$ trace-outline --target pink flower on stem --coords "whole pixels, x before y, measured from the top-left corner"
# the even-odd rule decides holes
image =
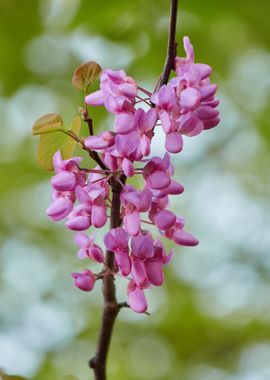
[[[104,261],[104,255],[102,249],[98,245],[94,243],[94,238],[91,236],[89,236],[82,232],[80,232],[75,235],[74,240],[75,244],[79,246],[80,250],[78,251],[77,256],[80,259],[91,258],[92,260],[101,263],[105,262]]]
[[[141,225],[140,214],[141,212],[145,212],[149,210],[151,206],[152,200],[152,195],[149,189],[146,188],[140,192],[136,190],[130,185],[126,185],[121,194],[121,199],[123,219],[125,228],[130,235],[134,236],[139,234]]]
[[[175,64],[176,76],[167,84],[162,86],[157,93],[154,93],[151,98],[152,102],[156,105],[161,123],[166,136],[165,148],[172,153],[177,153],[181,151],[183,147],[183,140],[182,135],[190,136],[194,136],[200,133],[204,130],[215,127],[219,122],[219,113],[216,108],[220,102],[213,98],[217,90],[217,86],[210,83],[209,77],[212,71],[210,66],[203,64],[194,63],[194,51],[188,37],[184,37],[184,45],[186,52],[186,57],[182,58],[176,57]]]
[[[129,248],[128,246],[129,236],[125,229],[120,227],[115,229],[111,229],[104,237],[104,242],[107,249],[114,253],[117,265],[122,275],[125,276],[129,275],[131,268],[131,260],[129,256]]]
[[[188,38],[184,36],[185,57],[176,57],[174,67],[176,76],[162,86],[153,94],[142,88],[122,70],[115,71],[108,69],[103,71],[100,80],[100,89],[85,98],[86,103],[93,106],[102,105],[115,116],[114,131],[106,131],[84,139],[85,149],[99,151],[100,157],[107,169],[103,170],[99,167],[92,169],[80,169],[81,156],[63,160],[60,151],[55,153],[53,161],[55,174],[52,178],[52,202],[47,211],[48,216],[55,222],[66,218],[66,225],[69,229],[77,231],[87,230],[90,226],[101,228],[107,223],[107,212],[115,215],[115,192],[120,193],[116,205],[121,214],[117,216],[119,227],[111,229],[104,237],[104,243],[109,253],[114,255],[114,267],[103,266],[104,275],[114,275],[115,271],[125,277],[130,276],[127,288],[129,306],[136,312],[143,313],[148,309],[145,291],[153,286],[161,286],[164,281],[164,266],[172,260],[173,252],[167,254],[161,241],[154,239],[149,231],[142,229],[141,221],[155,225],[162,237],[184,246],[195,246],[199,243],[196,238],[184,230],[185,221],[169,209],[169,195],[180,195],[184,190],[183,186],[172,178],[174,170],[169,153],[180,153],[183,148],[183,136],[192,137],[219,124],[218,100],[214,99],[218,87],[210,82],[211,66],[194,62],[194,50]],[[77,255],[79,259],[89,258],[104,265],[104,254],[101,247],[95,243],[92,237],[80,231],[73,239],[79,248]],[[150,154],[152,139],[159,122],[166,136],[164,156],[147,159]],[[75,286],[84,291],[89,291],[93,289],[96,277],[90,270],[86,269],[80,273],[72,273]],[[144,179],[144,189],[138,190],[127,183],[128,178],[140,174]],[[149,106],[148,110],[137,106],[142,103]],[[138,89],[143,93],[146,98],[137,95]]]
[[[74,191],[77,185],[83,186],[85,183],[85,175],[81,172],[79,168],[79,164],[83,158],[79,157],[74,157],[70,159],[66,160],[62,160],[61,152],[59,150],[54,154],[53,163],[56,175],[52,177],[51,182],[53,189],[60,191]]]
[[[60,192],[53,190],[52,199],[53,199],[51,205],[47,208],[46,212],[49,217],[54,221],[59,221],[66,218],[72,211],[74,206],[75,196],[73,192]]]
[[[97,91],[85,97],[86,104],[93,105],[104,105],[107,110],[112,113],[117,114],[124,111],[130,111],[134,109],[135,98],[137,94],[137,85],[135,81],[131,78],[127,76],[123,70],[115,71],[109,69],[102,71],[100,82],[100,90]]]
[[[173,173],[173,169],[170,162],[170,157],[168,153],[166,153],[163,158],[157,157],[152,158],[145,166],[143,171],[143,175],[145,179],[147,184],[151,190],[162,190],[166,188],[170,185],[171,181],[171,176]]]
[[[95,282],[95,277],[93,273],[90,270],[86,269],[81,273],[72,273],[71,275],[74,279],[74,285],[78,288],[83,291],[89,292],[90,291],[94,288]]]
[[[170,228],[166,230],[165,231],[165,235],[168,239],[172,239],[176,244],[184,246],[195,246],[199,244],[199,242],[194,236],[187,232],[183,229],[185,222],[184,220],[180,218],[176,218],[176,221],[174,225]]]
[[[77,186],[76,190],[76,194],[77,198],[81,204],[75,208],[73,212],[69,216],[68,220],[66,224],[71,230],[80,231],[87,229],[92,225],[97,228],[101,228],[106,224],[107,220],[107,208],[106,204],[107,194],[102,184],[97,183],[95,184],[90,184],[84,188]]]
[[[132,310],[138,313],[142,313],[146,312],[147,308],[148,307],[146,298],[142,289],[139,288],[133,280],[131,280],[128,285],[127,291],[128,293],[128,303]]]

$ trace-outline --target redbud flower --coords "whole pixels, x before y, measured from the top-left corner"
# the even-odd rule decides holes
[[[104,257],[102,249],[98,245],[94,243],[94,238],[91,236],[89,236],[82,232],[80,232],[75,235],[74,240],[75,244],[77,244],[80,248],[80,249],[77,254],[78,258],[82,259],[86,258],[90,258],[95,261],[101,263],[105,262],[104,261]]]
[[[94,288],[95,282],[95,277],[93,273],[90,270],[86,269],[81,273],[72,273],[71,275],[74,279],[74,285],[78,288],[83,291],[90,291]]]

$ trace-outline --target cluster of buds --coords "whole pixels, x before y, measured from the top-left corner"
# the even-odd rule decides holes
[[[127,278],[128,282],[127,286],[128,304],[136,312],[142,313],[147,311],[146,289],[164,284],[163,266],[169,263],[173,256],[173,252],[166,253],[161,238],[171,239],[174,243],[185,246],[195,246],[199,241],[184,229],[185,220],[169,209],[169,196],[182,194],[184,187],[173,178],[174,170],[169,153],[179,153],[183,147],[183,135],[194,136],[205,130],[216,126],[219,122],[217,106],[218,102],[214,97],[217,86],[210,83],[211,68],[207,65],[194,63],[194,52],[189,40],[186,36],[183,41],[187,57],[175,59],[175,77],[152,93],[142,88],[122,70],[114,71],[107,69],[102,72],[100,80],[100,89],[85,97],[86,104],[93,106],[103,106],[115,116],[114,131],[106,131],[98,135],[89,136],[84,139],[84,144],[87,149],[98,152],[106,170],[98,166],[93,169],[80,169],[81,157],[63,160],[59,151],[55,154],[54,161],[55,175],[51,181],[53,190],[52,203],[46,211],[53,221],[66,220],[67,229],[77,231],[75,242],[79,247],[78,258],[97,262],[104,265],[105,256],[102,248],[94,243],[94,238],[83,232],[92,227],[101,228],[106,224],[112,205],[110,185],[112,179],[117,182],[121,188],[120,196],[122,225],[109,231],[104,237],[105,248],[114,255],[114,268],[111,274],[117,274]],[[89,268],[79,273],[72,273],[75,286],[84,291],[91,291],[98,277]],[[148,157],[151,153],[151,144],[155,128],[162,128],[166,135],[164,157]],[[121,178],[127,179],[140,174],[144,183],[141,189],[136,189]],[[154,236],[144,228],[146,223],[157,227],[161,239]]]

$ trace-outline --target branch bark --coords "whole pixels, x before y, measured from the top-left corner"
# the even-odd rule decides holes
[[[96,380],[106,380],[106,362],[112,334],[115,321],[119,311],[122,307],[122,304],[118,304],[116,296],[116,292],[114,280],[114,276],[109,273],[104,276],[103,281],[103,296],[104,302],[101,326],[97,346],[97,350],[95,355],[89,362],[90,367],[93,369]],[[110,228],[116,228],[122,225],[122,221],[120,214],[120,195],[122,188],[120,184],[116,179],[111,179],[112,197],[112,204],[110,220]],[[107,250],[105,260],[105,269],[113,271],[114,267],[114,253]],[[123,174],[119,180],[124,184],[126,182],[126,178]]]
[[[120,304],[117,302],[115,285],[113,275],[109,273],[103,277],[103,296],[104,302],[102,320],[97,346],[96,354],[89,362],[90,367],[93,369],[96,380],[106,380],[106,366],[108,353],[113,330],[116,318],[120,309],[126,305],[126,303]],[[177,46],[175,37],[176,33],[177,14],[178,0],[171,0],[171,6],[169,32],[167,52],[167,55],[160,83],[158,88],[167,83],[169,79],[170,73],[174,66],[174,62],[176,54],[176,50]],[[120,211],[121,204],[120,201],[121,185],[114,177],[111,181],[112,195],[112,204],[110,222],[111,229],[121,226],[122,222]],[[105,260],[105,269],[114,270],[114,253],[107,250]],[[126,178],[123,174],[120,179],[122,183],[125,183]]]
[[[176,34],[177,16],[178,4],[178,0],[171,0],[170,20],[168,38],[167,50],[167,54],[165,63],[160,82],[158,88],[159,89],[162,85],[167,84],[171,72],[174,68],[174,62],[176,55],[177,49]]]

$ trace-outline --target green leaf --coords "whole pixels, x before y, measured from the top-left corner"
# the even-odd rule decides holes
[[[41,134],[54,132],[58,130],[63,127],[63,120],[61,116],[58,114],[54,113],[52,114],[47,114],[38,119],[34,124],[32,128],[32,131],[33,135],[39,135]]]
[[[37,162],[41,167],[47,171],[53,171],[53,157],[56,151],[60,149],[63,159],[67,159],[72,157],[75,148],[77,143],[72,137],[67,134],[68,130],[63,129],[62,132],[60,128],[60,130],[53,133],[42,134],[40,137],[37,156]],[[79,116],[76,116],[71,123],[71,131],[78,136],[80,131],[81,125],[81,120]]]
[[[97,79],[102,69],[96,62],[92,61],[82,64],[75,70],[72,78],[72,82],[73,86],[79,90],[86,92],[87,91],[89,86]]]
[[[11,376],[4,373],[0,371],[0,380],[27,380],[26,378],[19,376],[13,375]]]

